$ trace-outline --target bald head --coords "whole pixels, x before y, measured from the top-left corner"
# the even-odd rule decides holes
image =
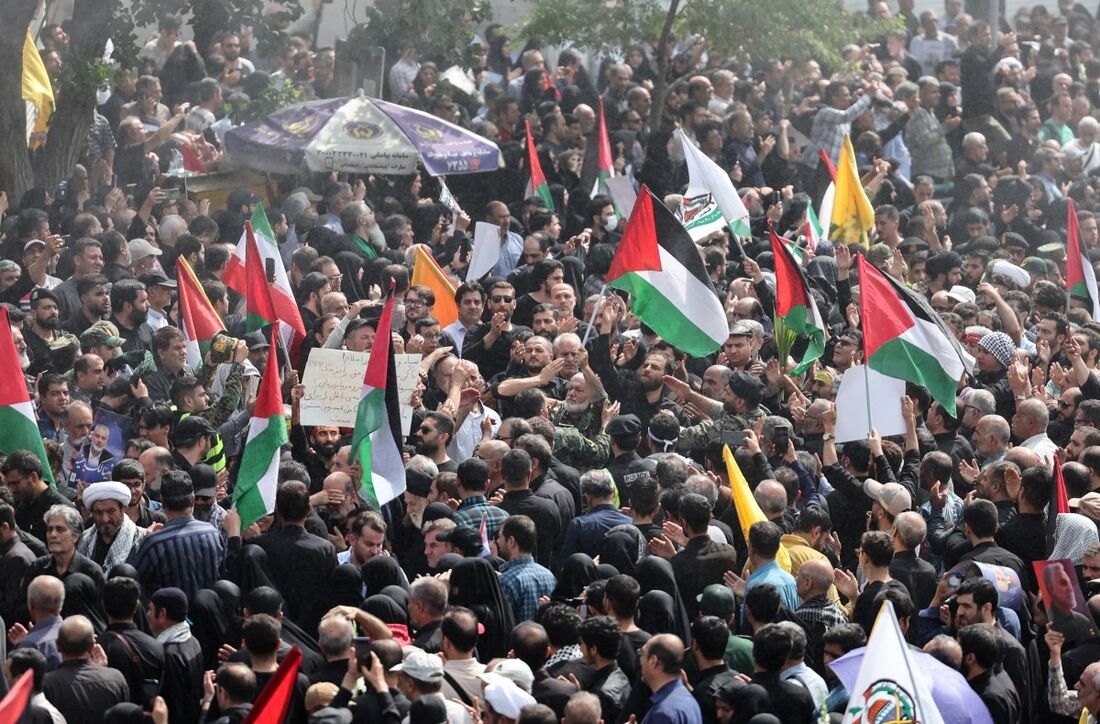
[[[643,670],[645,678],[652,689],[656,690],[653,684],[667,677],[679,677],[684,653],[684,645],[678,637],[672,634],[658,634],[650,639],[643,647],[641,656],[647,663]]]
[[[585,691],[581,691],[574,694],[569,700],[564,710],[564,716],[561,724],[600,724],[602,713],[600,701],[596,695]]]
[[[945,634],[940,634],[935,637],[925,645],[923,650],[954,670],[959,670],[962,660],[962,650],[957,640]]]
[[[913,511],[908,511],[902,513],[895,518],[894,527],[897,532],[896,540],[905,551],[914,550],[924,540],[927,530],[927,525],[920,513]]]
[[[73,615],[64,620],[59,630],[57,641],[57,647],[64,660],[84,659],[88,657],[95,642],[94,632],[91,622],[85,617],[81,615]]]
[[[756,501],[767,518],[771,520],[781,517],[787,504],[787,494],[783,485],[774,480],[765,480],[759,483],[754,493]]]
[[[1027,438],[1045,431],[1049,421],[1049,411],[1045,403],[1037,399],[1028,399],[1017,403],[1016,413],[1012,420],[1012,431],[1020,438]]]
[[[478,456],[482,459],[489,463],[498,462],[510,449],[507,443],[501,440],[490,440],[481,444],[478,448]]]
[[[65,596],[64,585],[61,580],[53,576],[42,575],[32,579],[29,585],[27,595],[27,603],[33,618],[44,618],[59,615],[63,607]]]
[[[834,570],[828,559],[822,559],[811,559],[804,562],[798,571],[798,578],[804,579],[811,587],[804,597],[807,600],[826,593],[834,581]]]
[[[1026,469],[1040,464],[1041,460],[1038,454],[1030,449],[1017,446],[1009,450],[1005,456],[1005,460],[1009,462],[1015,463],[1020,470],[1026,470]]]

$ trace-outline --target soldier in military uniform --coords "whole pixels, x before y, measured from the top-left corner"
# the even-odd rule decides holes
[[[704,450],[708,444],[720,441],[723,432],[740,432],[754,427],[757,422],[769,413],[761,404],[765,391],[765,385],[757,375],[747,372],[739,371],[732,374],[722,401],[720,414],[712,414],[711,418],[682,430],[677,445],[677,450],[684,453]],[[681,400],[690,402],[700,410],[716,412],[717,402],[691,390],[689,384],[668,376],[664,380],[666,386],[674,392]]]

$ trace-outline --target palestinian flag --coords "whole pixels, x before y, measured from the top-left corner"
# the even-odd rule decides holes
[[[729,329],[725,313],[708,276],[698,249],[688,233],[667,208],[643,184],[606,278],[607,285],[631,293],[633,312],[667,342],[693,356],[705,356],[717,350],[727,339]]]
[[[34,672],[30,670],[26,670],[9,690],[0,702],[0,724],[15,724],[23,720],[23,716],[32,693]]]
[[[375,339],[365,373],[358,407],[351,448],[361,467],[361,496],[371,508],[376,510],[405,491],[405,473],[401,450],[401,434],[395,364],[391,339],[391,328],[394,299],[392,293],[385,305],[378,324]]]
[[[43,462],[43,477],[53,486],[54,480],[47,459],[33,404],[28,393],[26,381],[22,373],[18,353],[15,346],[8,314],[6,309],[0,312],[0,368],[10,371],[0,377],[0,428],[5,432],[0,438],[0,453],[9,454],[17,450],[29,450]]]
[[[801,361],[791,373],[792,376],[801,375],[814,361],[822,356],[824,350],[826,327],[817,307],[804,274],[790,247],[777,236],[773,229],[769,229],[775,264],[776,287],[775,294],[775,317],[782,319],[786,328],[797,335],[808,338],[808,344]]]
[[[819,163],[815,172],[812,205],[816,205],[818,219],[823,219],[828,223],[831,218],[832,208],[836,190],[835,183],[837,170],[829,156],[823,149],[819,149]],[[826,238],[824,233],[821,238]]]
[[[926,387],[932,396],[951,416],[956,416],[956,385],[964,374],[973,370],[974,358],[966,352],[924,298],[915,294],[876,268],[861,253],[858,257],[860,289],[860,312],[864,337],[864,356],[871,368],[884,375],[905,380]]]
[[[806,210],[804,236],[807,248],[811,254],[815,253],[818,244],[826,238],[825,230],[823,228],[817,215],[814,211],[812,205],[808,204]]]
[[[588,137],[581,171],[579,188],[588,193],[590,197],[609,193],[605,184],[606,180],[614,175],[613,160],[604,110],[604,104],[601,97],[598,106],[596,124],[592,132]]]
[[[214,336],[225,330],[224,323],[217,314],[192,269],[181,255],[177,260],[178,305],[181,330],[187,341],[187,364],[196,371],[202,364]]]
[[[262,204],[258,202],[250,220],[261,262],[259,266],[263,272],[265,280],[269,277],[268,270],[270,264],[272,283],[268,284],[276,316],[280,323],[280,334],[286,348],[290,350],[293,359],[297,358],[296,350],[305,338],[306,330],[285,269],[279,247]],[[246,264],[248,257],[248,240],[246,231],[241,237],[221,279],[225,284],[247,298],[249,294]]]
[[[242,724],[282,724],[288,708],[296,690],[297,677],[302,659],[300,649],[295,644],[284,657],[276,672],[263,688],[251,709],[243,720]]]
[[[1093,321],[1100,321],[1100,296],[1093,266],[1091,261],[1081,246],[1079,236],[1078,220],[1073,199],[1068,199],[1067,220],[1066,262],[1067,310],[1071,305],[1072,300],[1084,301]]]
[[[245,298],[246,304],[245,330],[251,332],[273,324],[277,329],[280,325],[272,296],[272,291],[263,264],[263,258],[259,251],[253,228],[250,222],[246,220],[244,235],[246,239],[246,260],[245,264],[246,290]]]
[[[1047,511],[1047,548],[1048,556],[1053,550],[1056,536],[1058,515],[1062,513],[1070,513],[1069,501],[1065,485],[1061,462],[1058,455],[1054,455],[1052,482]]]
[[[525,120],[527,158],[530,177],[524,195],[525,199],[537,195],[544,203],[547,209],[554,210],[554,204],[538,155],[538,151],[533,139],[529,122]]]
[[[249,426],[233,496],[233,505],[240,514],[242,529],[274,511],[280,459],[280,449],[289,441],[280,386],[278,355],[272,354],[265,366],[259,388],[255,407]]]
[[[689,174],[689,183],[677,216],[688,231],[694,241],[699,241],[715,231],[721,230],[728,225],[735,239],[751,236],[749,214],[727,173],[698,149],[680,128],[677,132],[683,150]]]

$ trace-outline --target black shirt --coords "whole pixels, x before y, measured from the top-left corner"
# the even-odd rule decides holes
[[[72,503],[54,488],[47,486],[38,497],[30,503],[17,503],[15,514],[16,522],[19,528],[44,541],[46,537],[46,525],[44,517],[49,508],[55,505],[64,505],[72,507]]]
[[[117,623],[108,625],[107,629],[98,639],[107,656],[109,665],[122,673],[130,690],[130,702],[143,706],[151,705],[152,701],[148,694],[159,694],[159,684],[164,678],[165,654],[163,644],[148,634],[140,630],[132,623]],[[156,686],[150,693],[150,686]]]

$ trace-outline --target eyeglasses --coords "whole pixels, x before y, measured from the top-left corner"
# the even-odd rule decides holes
[[[494,295],[491,300],[495,303],[510,303],[514,300],[514,296],[502,295]]]
[[[424,306],[424,302],[422,300],[413,298],[415,299],[405,299],[405,307],[419,307]]]
[[[441,336],[441,332],[422,332],[421,337],[425,339],[437,339]]]
[[[326,278],[331,282],[337,282],[341,280],[343,276],[342,272],[336,274],[330,275]]]

